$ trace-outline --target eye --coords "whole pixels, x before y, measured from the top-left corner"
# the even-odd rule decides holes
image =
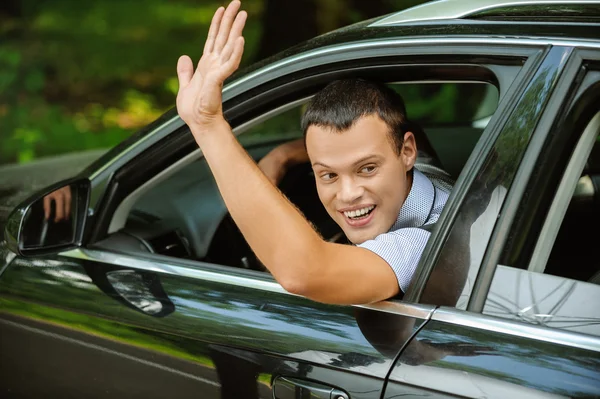
[[[374,172],[376,170],[376,166],[374,165],[368,165],[361,168],[360,173],[366,174],[370,174]]]
[[[336,178],[338,176],[334,173],[324,173],[320,175],[320,178],[325,181],[330,181]]]

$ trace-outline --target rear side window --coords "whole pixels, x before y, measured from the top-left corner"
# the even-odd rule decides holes
[[[598,227],[600,223],[600,108],[585,128],[574,150],[556,191],[529,264],[526,270],[508,265],[498,265],[482,312],[491,315],[559,329],[600,336],[600,258],[598,254]]]

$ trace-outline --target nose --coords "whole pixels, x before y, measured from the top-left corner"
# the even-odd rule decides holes
[[[364,188],[353,179],[349,177],[344,177],[339,180],[340,183],[339,188],[337,195],[337,199],[342,203],[350,204],[355,202],[362,197],[364,192]]]

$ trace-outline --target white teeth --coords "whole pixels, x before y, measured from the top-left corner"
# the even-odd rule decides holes
[[[374,206],[370,206],[361,209],[349,211],[344,212],[345,216],[351,218],[352,218],[364,215],[371,211],[373,208],[374,210]]]

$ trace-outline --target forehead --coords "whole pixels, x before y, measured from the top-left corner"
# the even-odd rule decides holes
[[[391,156],[395,154],[389,134],[389,127],[382,119],[375,115],[369,115],[358,119],[348,130],[338,131],[331,128],[312,125],[307,129],[306,140],[307,151],[312,164],[317,162],[333,167],[342,167],[351,165],[358,160],[373,155],[384,157]]]

